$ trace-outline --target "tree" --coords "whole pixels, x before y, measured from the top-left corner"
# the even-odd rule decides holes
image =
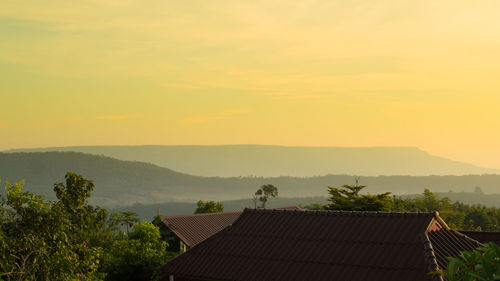
[[[265,184],[267,185],[262,185],[261,188],[256,191],[253,198],[254,202],[254,207],[257,208],[257,197],[261,203],[261,208],[265,208],[269,197],[274,197],[278,196],[278,191],[277,187],[271,184]]]
[[[71,215],[63,205],[58,202],[45,202],[44,197],[22,190],[22,182],[13,185],[6,183],[7,192],[6,197],[0,196],[0,212],[1,216],[0,223],[0,280],[102,280],[103,274],[98,272],[99,266],[99,259],[102,255],[102,247],[90,247],[79,241],[73,233],[75,227],[72,222]]]
[[[166,242],[167,244],[167,249],[165,250],[170,250],[174,252],[178,252],[180,247],[179,242],[180,242],[176,236],[165,224],[162,220],[162,217],[159,213],[158,215],[154,217],[151,223],[159,229],[160,235],[161,240]]]
[[[391,203],[390,192],[374,195],[366,194],[368,195],[360,195],[359,192],[367,186],[359,185],[359,178],[355,178],[355,185],[344,185],[340,188],[328,187],[328,193],[331,195],[328,201],[332,202],[326,207],[330,210],[362,211],[390,211],[391,207]]]
[[[91,244],[100,239],[97,236],[101,235],[103,231],[106,231],[107,223],[108,211],[102,208],[93,206],[88,204],[87,200],[90,196],[94,188],[93,182],[84,178],[84,177],[68,171],[65,176],[65,183],[59,183],[54,185],[54,190],[59,201],[55,203],[63,209],[68,214],[72,227],[71,236],[80,243]]]
[[[133,227],[135,223],[139,222],[138,214],[132,211],[124,211],[126,212],[122,212],[118,213],[118,220],[121,226],[125,226],[126,228],[128,234],[129,232],[129,228]]]
[[[445,270],[436,272],[445,277],[447,281],[464,281],[487,280],[500,280],[500,247],[490,242],[485,245],[485,247],[481,247],[473,251],[464,251],[460,253],[459,257],[449,257],[449,262]]]
[[[212,213],[223,212],[224,208],[222,202],[209,201],[205,201],[199,200],[197,203],[197,207],[194,213],[195,214],[208,213]]]
[[[108,274],[105,280],[150,280],[158,267],[166,262],[166,261],[174,255],[166,253],[167,242],[161,241],[159,229],[150,222],[141,222],[134,225],[132,231],[123,239],[118,239],[114,242],[111,250],[112,258],[105,270]]]
[[[476,186],[474,190],[474,193],[480,195],[484,195],[484,193],[481,187],[477,186]]]
[[[77,280],[87,281],[110,280],[149,280],[158,267],[174,255],[166,251],[167,244],[161,240],[158,229],[150,223],[144,223],[134,228],[128,235],[122,232],[119,225],[125,222],[128,227],[136,220],[135,213],[109,213],[104,209],[89,205],[87,201],[94,186],[93,182],[73,173],[66,173],[66,182],[53,185],[58,201],[47,201],[41,196],[22,190],[22,183],[13,184],[6,183],[6,196],[0,195],[0,280],[72,281]]]

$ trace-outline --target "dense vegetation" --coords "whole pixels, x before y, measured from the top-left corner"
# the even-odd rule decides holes
[[[25,178],[26,182],[25,189],[53,200],[57,198],[50,187],[55,182],[60,181],[61,175],[70,170],[93,179],[97,186],[89,202],[102,206],[115,207],[140,203],[157,203],[175,200],[194,201],[199,199],[220,201],[238,198],[247,198],[255,192],[255,188],[271,182],[280,188],[280,197],[298,197],[325,196],[325,186],[339,186],[353,180],[351,175],[332,175],[307,178],[289,177],[264,178],[258,177],[211,178],[194,176],[180,173],[147,163],[122,161],[106,157],[72,152],[49,152],[47,153],[0,153],[0,178],[15,182]],[[447,192],[452,189],[458,197],[460,191],[472,191],[479,185],[486,194],[500,191],[500,175],[471,175],[469,176],[395,176],[361,177],[361,181],[370,187],[371,192],[400,194],[416,194],[427,188],[436,192]],[[488,200],[491,195],[474,195],[474,200],[496,203]]]
[[[359,184],[357,179],[355,185],[344,185],[339,188],[333,187],[328,187],[329,197],[330,204],[313,204],[305,206],[306,209],[327,210],[370,211],[420,212],[428,212],[439,211],[440,215],[451,228],[457,230],[500,231],[500,209],[495,207],[487,207],[483,205],[471,205],[459,202],[460,201],[452,202],[448,197],[438,198],[430,190],[425,189],[423,195],[404,198],[392,196],[388,192],[374,195],[359,193],[367,187]]]
[[[66,183],[55,184],[54,189],[57,201],[47,201],[41,196],[22,190],[22,183],[12,184],[6,183],[6,196],[0,196],[0,280],[7,280],[149,280],[155,277],[155,269],[173,255],[166,252],[167,244],[160,239],[159,229],[150,222],[136,223],[131,213],[126,214],[110,213],[105,209],[89,205],[87,201],[94,186],[93,182],[73,173],[66,173]],[[130,232],[123,232],[121,225],[133,226]]]
[[[197,203],[197,207],[195,211],[194,210],[194,214],[211,213],[223,212],[224,211],[224,207],[222,203],[221,202],[209,201],[205,201],[199,200]]]
[[[140,222],[134,212],[110,212],[103,208],[90,205],[88,201],[94,188],[94,183],[74,173],[66,173],[65,183],[54,184],[55,200],[47,200],[42,196],[23,190],[22,183],[12,184],[6,182],[6,195],[0,195],[0,280],[101,280],[105,281],[122,280],[150,280],[158,278],[155,269],[177,253],[169,253],[167,249],[177,249],[174,244],[169,248],[165,238],[171,237],[158,216],[151,222]],[[321,202],[308,205],[308,209],[375,211],[402,211],[406,212],[423,211],[438,211],[451,228],[459,230],[473,230],[500,231],[500,209],[481,205],[470,205],[459,202],[453,202],[448,198],[438,198],[427,188],[422,195],[406,197],[391,196],[389,192],[378,194],[365,194],[361,193],[366,187],[357,178],[355,185],[344,185],[340,187],[328,187],[328,203]],[[491,274],[491,271],[474,272],[480,269],[467,267],[467,260],[475,258],[478,263],[484,261],[480,255],[498,254],[498,247],[488,246],[490,248],[478,249],[479,253],[463,254],[459,259],[455,259],[445,273],[459,275],[468,270],[474,274]],[[198,205],[198,213],[217,211],[223,211],[221,202],[199,200]],[[271,197],[278,194],[274,185],[263,185],[256,195]],[[261,202],[268,202],[265,197]],[[476,193],[483,192],[477,188]]]
[[[478,281],[482,280],[487,281],[492,280],[500,280],[500,246],[490,242],[474,251],[464,251],[460,253],[459,257],[449,257],[450,261],[445,269],[437,272],[443,276],[449,281]]]

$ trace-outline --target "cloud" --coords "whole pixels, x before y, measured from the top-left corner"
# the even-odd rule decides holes
[[[59,127],[56,123],[45,120],[46,121],[41,120],[40,121],[36,121],[24,122],[17,124],[14,126],[19,127],[25,129],[55,129]]]
[[[139,114],[123,114],[121,115],[110,115],[98,116],[97,119],[104,120],[120,120],[135,119],[139,117]]]
[[[233,118],[238,115],[246,114],[250,111],[249,110],[241,109],[230,109],[222,111],[216,114],[208,115],[197,115],[185,118],[177,121],[177,124],[187,125],[190,124],[198,124],[205,123],[211,121],[230,119]]]

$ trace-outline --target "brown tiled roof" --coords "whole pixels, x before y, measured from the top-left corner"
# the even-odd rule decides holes
[[[183,215],[162,217],[162,220],[167,227],[189,247],[191,247],[203,241],[233,223],[242,213],[242,211],[237,211],[233,212],[227,212]],[[299,210],[298,206],[285,206],[283,207],[273,208],[275,209]]]
[[[472,231],[460,231],[461,233],[482,243],[485,243],[492,242],[498,245],[500,245],[500,232],[492,232]]]
[[[246,209],[242,215],[230,226],[162,266],[161,270],[165,275],[173,274],[176,281],[193,280],[242,281],[321,280],[370,280],[399,281],[442,280],[440,276],[427,274],[438,266],[444,266],[441,258],[446,252],[442,249],[465,250],[472,249],[474,243],[467,244],[463,235],[452,232],[441,233],[433,232],[427,235],[426,231],[435,223],[442,225],[438,213],[393,213],[371,212],[315,211],[258,210]]]
[[[191,247],[199,243],[233,223],[242,213],[240,210],[236,212],[209,213],[203,214],[185,215],[166,217],[162,217],[162,220],[167,227],[189,247]]]

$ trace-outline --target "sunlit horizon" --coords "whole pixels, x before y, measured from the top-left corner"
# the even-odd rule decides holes
[[[39,2],[6,0],[0,3],[0,79],[0,150],[19,148],[102,145],[206,145],[251,144],[294,146],[391,147],[417,147],[431,154],[483,167],[500,169],[500,120],[498,110],[500,106],[500,52],[499,21],[500,1],[401,1],[389,0],[376,2],[281,0],[244,2],[232,1],[122,1],[92,0]]]

